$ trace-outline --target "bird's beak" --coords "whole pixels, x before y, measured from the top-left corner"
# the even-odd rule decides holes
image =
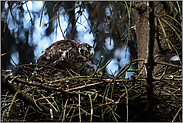
[[[88,62],[91,61],[92,56],[89,56],[88,61]]]

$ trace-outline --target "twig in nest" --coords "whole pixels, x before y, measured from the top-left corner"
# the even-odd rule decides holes
[[[88,94],[90,102],[91,110],[90,122],[92,122],[93,110],[92,98],[90,97],[94,94],[89,94],[91,93]]]
[[[128,91],[127,87],[123,84],[124,88],[125,86],[126,94],[126,98],[125,96],[126,100],[126,105],[127,111],[126,109],[127,113],[126,111],[127,117],[126,118],[126,122],[128,122],[128,116],[129,118],[128,114],[129,116],[128,103]]]
[[[62,92],[64,93],[73,94],[75,95],[77,93],[66,91],[67,90],[63,90],[60,88],[56,88],[52,87],[37,83],[30,82],[17,78],[15,78],[14,81],[18,83],[23,83],[24,84],[31,85],[43,88],[44,89],[48,89]],[[12,77],[9,76],[5,79],[9,79],[7,80],[14,78],[11,76]]]
[[[68,99],[67,97],[67,99],[64,106],[64,110],[62,122],[66,121],[65,120],[65,116],[66,118],[65,114],[67,105]]]
[[[119,77],[120,76],[127,71],[130,67],[132,63],[132,59],[131,58],[130,63],[126,64],[124,68],[128,65],[128,67],[123,71],[122,72],[123,68],[121,71],[122,71],[120,74],[120,72],[115,76]]]
[[[78,99],[79,97],[79,102],[78,106],[79,110],[79,122],[81,122],[81,117],[80,104],[81,100],[80,95],[80,91],[79,89]]]
[[[30,106],[29,105],[25,113],[23,121],[24,122],[27,115],[27,113],[29,110]]]
[[[9,117],[9,113],[14,102],[18,93],[17,91],[13,97],[11,104],[8,109],[7,116],[8,117]]]
[[[97,71],[99,67],[103,57],[102,55],[99,61],[96,69],[92,75],[91,76],[92,78],[93,74],[94,76]]]
[[[66,93],[68,91],[78,90],[79,89],[88,87],[96,85],[97,85],[105,82],[102,81],[100,82],[90,84],[77,87],[66,90],[65,89]]]
[[[44,111],[37,105],[35,98],[34,100],[34,96],[32,97],[34,102],[34,103],[40,111]]]
[[[173,119],[172,122],[174,122],[176,118],[180,111],[181,111],[182,107],[180,107]]]
[[[43,96],[47,102],[51,105],[51,108],[52,106],[57,113],[59,109],[57,110],[53,104],[41,93],[40,92],[38,89],[37,92],[38,92],[42,95],[40,96]]]
[[[116,120],[117,123],[118,121],[116,117],[117,115],[120,119],[121,118],[118,114],[114,112],[112,108],[108,105],[107,106],[111,111],[115,120]],[[115,115],[116,115],[116,116],[115,117]]]
[[[104,69],[112,60],[112,59],[108,61],[103,67],[99,69],[98,73]]]

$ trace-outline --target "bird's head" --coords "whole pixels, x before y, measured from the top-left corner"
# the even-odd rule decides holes
[[[80,52],[82,56],[86,57],[88,59],[88,63],[90,61],[94,53],[94,51],[93,47],[86,43],[83,43],[79,45],[79,52]]]

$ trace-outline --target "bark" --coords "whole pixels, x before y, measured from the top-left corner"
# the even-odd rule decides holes
[[[170,14],[169,9],[171,8],[167,8],[168,3],[160,2],[156,1],[158,2],[154,2],[155,4],[155,30],[155,34],[154,49],[153,56],[155,57],[154,62],[165,62],[172,63],[170,60],[171,57],[178,54],[179,58],[181,58],[181,54],[180,52],[182,51],[181,42],[178,38],[174,31],[172,29],[167,23],[172,24],[178,29],[181,31],[181,26],[176,23],[173,19],[168,18],[167,16],[169,16],[173,17],[171,12]],[[149,40],[149,25],[147,8],[146,3],[148,2],[135,2],[135,12],[136,28],[137,44],[138,54],[138,58],[142,58],[146,59],[147,51],[147,43]],[[153,75],[160,75],[164,72],[167,74],[174,72],[178,70],[178,68],[170,67],[159,70],[164,66],[159,64],[158,65],[156,64],[153,69]],[[142,62],[139,62],[138,67],[139,69],[143,67],[144,61],[140,61]],[[176,15],[175,19],[181,23],[180,16]],[[168,22],[161,21],[162,25],[159,23],[158,18],[164,19],[164,20]],[[179,65],[182,64],[181,59],[175,64]],[[142,75],[146,75],[145,70],[144,68],[142,71]],[[164,34],[163,29],[163,27],[166,34],[166,37]]]
[[[135,4],[136,8],[140,8],[136,10],[135,11],[135,12],[134,16],[135,14],[136,26],[136,30],[137,42],[137,46],[138,58],[143,58],[145,59],[147,55],[147,43],[149,39],[149,28],[147,14],[148,14],[147,9],[146,3],[148,2],[135,2]],[[138,65],[139,70],[141,67],[142,69],[142,67],[144,63],[144,61],[140,61]],[[144,75],[145,75],[145,71],[143,68],[142,73]]]
[[[156,1],[158,2],[135,2],[135,10],[136,30],[137,40],[138,58],[143,58],[147,60],[139,62],[138,67],[139,71],[142,67],[144,68],[140,71],[142,75],[146,77],[147,79],[147,85],[146,89],[147,93],[148,109],[149,117],[149,121],[156,121],[155,118],[155,114],[153,110],[154,106],[153,93],[153,87],[152,83],[153,81],[153,77],[160,76],[164,77],[163,76],[174,72],[178,70],[180,68],[171,67],[164,65],[155,63],[159,62],[172,63],[170,59],[176,54],[180,57],[181,52],[182,48],[181,46],[177,46],[177,44],[181,44],[182,40],[179,36],[182,33],[177,34],[180,29],[181,31],[181,26],[177,24],[182,22],[181,18],[180,20],[181,11],[180,10],[178,14],[168,10],[173,9],[177,6],[178,6],[176,2],[166,2],[166,3]],[[179,65],[183,62],[180,60],[179,61],[173,62],[173,65],[174,64]],[[173,21],[173,20],[177,20],[177,21]],[[176,30],[177,32],[174,31]]]

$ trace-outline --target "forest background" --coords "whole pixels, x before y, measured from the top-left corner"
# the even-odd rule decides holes
[[[76,2],[24,1],[14,2],[6,1],[1,1],[1,65],[2,73],[9,76],[12,71],[16,75],[20,75],[25,68],[20,65],[29,64],[34,68],[36,63],[36,59],[40,56],[42,51],[54,42],[63,39],[73,39],[82,43],[88,43],[94,47],[95,53],[91,61],[97,66],[100,62],[98,68],[105,70],[108,76],[108,80],[111,80],[109,84],[103,83],[107,91],[97,87],[98,91],[101,89],[102,100],[107,100],[106,104],[102,101],[95,101],[96,104],[105,105],[85,110],[81,114],[81,108],[77,109],[78,115],[74,115],[76,108],[72,108],[67,104],[68,100],[64,98],[62,103],[65,104],[65,108],[58,106],[56,112],[60,108],[62,118],[54,119],[57,121],[108,121],[181,121],[181,113],[182,105],[180,102],[182,93],[182,80],[179,79],[182,72],[182,11],[182,2],[178,1],[156,2],[146,2],[118,1],[100,2],[92,1],[88,2],[80,1]],[[1,108],[4,121],[18,120],[23,121],[47,121],[54,120],[48,118],[49,111],[45,108],[47,115],[40,113],[39,120],[35,117],[38,111],[34,109],[43,103],[38,101],[41,98],[37,98],[38,106],[35,104],[32,109],[35,115],[31,115],[31,110],[23,111],[25,108],[29,107],[31,101],[24,98],[20,96],[24,92],[18,92],[18,97],[15,88],[13,92],[9,92],[10,87],[6,81],[13,78],[3,75],[4,82],[2,88],[3,92],[1,98],[6,102],[1,102],[3,108]],[[142,99],[138,103],[141,109],[134,109],[134,104],[129,103],[133,107],[131,110],[127,105],[129,99]],[[12,104],[21,104],[25,101],[30,101],[24,108],[18,108],[19,113],[13,113],[17,106]],[[73,115],[67,117],[64,115],[69,107]],[[102,81],[108,82],[103,80],[101,76],[96,75],[97,82]],[[138,92],[137,89],[131,90],[131,88],[138,85],[142,86]],[[89,114],[89,118],[87,117],[80,119],[83,113]],[[90,109],[96,111],[95,117],[93,113],[88,113]],[[125,107],[119,115],[120,107]],[[29,112],[32,119],[25,116]],[[142,118],[143,114],[148,114],[147,118]],[[79,96],[81,91],[87,95],[84,90],[79,90]],[[146,100],[145,107],[142,106],[144,100]],[[15,82],[20,83],[20,81],[14,78]],[[91,105],[91,99],[93,95],[89,95]],[[121,83],[115,86],[114,82]],[[156,112],[162,115],[155,116]],[[93,81],[94,85],[97,86],[96,81]],[[136,110],[139,110],[139,114],[135,113]],[[163,94],[162,98],[159,97],[161,94]],[[9,113],[14,115],[10,117]],[[73,117],[79,116],[78,119]],[[125,101],[123,103],[123,96]],[[134,80],[136,83],[134,86]],[[95,91],[95,94],[99,92]]]

